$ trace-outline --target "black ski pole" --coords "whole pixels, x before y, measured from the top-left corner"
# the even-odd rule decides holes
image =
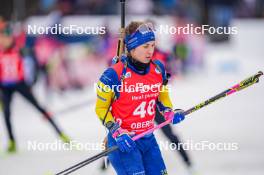
[[[67,175],[81,168],[86,165],[91,163],[97,160],[118,149],[117,145],[112,147],[100,153],[85,160],[66,169],[54,175],[59,175],[64,174],[62,175]]]

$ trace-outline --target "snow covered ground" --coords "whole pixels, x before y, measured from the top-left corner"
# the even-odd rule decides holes
[[[222,151],[212,150],[191,150],[189,152],[197,170],[203,175],[264,175],[264,141],[263,136],[264,130],[263,126],[264,120],[264,80],[263,76],[259,83],[248,88],[240,92],[225,98],[188,116],[185,121],[174,127],[175,132],[181,137],[184,142],[200,143],[206,141],[213,144],[222,143],[228,144],[232,143],[237,145],[237,150]],[[253,22],[253,25],[246,22],[237,22],[236,24],[239,28],[239,34],[233,37],[230,44],[213,45],[211,44],[207,46],[206,54],[205,69],[183,79],[178,79],[172,83],[173,87],[173,91],[171,94],[173,102],[177,108],[187,109],[235,84],[260,70],[264,71],[264,54],[262,44],[264,40],[263,22]],[[14,99],[12,120],[17,138],[19,153],[11,155],[6,155],[4,151],[6,144],[6,133],[3,126],[3,117],[0,117],[0,175],[16,175],[20,174],[35,175],[44,175],[53,174],[100,152],[99,150],[91,150],[53,151],[50,149],[47,151],[36,151],[28,150],[28,141],[43,143],[55,143],[56,137],[49,125],[45,122],[37,112],[33,109],[19,96]],[[92,87],[83,91],[67,93],[64,96],[56,95],[49,106],[55,112],[73,104],[81,103],[87,100],[87,105],[74,111],[57,115],[56,119],[70,137],[75,140],[82,143],[89,143],[88,148],[93,148],[93,144],[101,142],[105,135],[105,131],[96,117],[94,110],[94,101],[95,97]],[[185,167],[179,155],[170,150],[163,150],[162,152],[170,175],[186,175]],[[99,167],[102,161],[97,161],[72,174],[81,175],[95,175],[102,174],[109,175],[114,174],[112,167],[105,172],[100,172]],[[38,97],[44,102],[44,98],[41,89],[35,89]],[[158,140],[165,142],[166,140],[160,131],[156,132]]]

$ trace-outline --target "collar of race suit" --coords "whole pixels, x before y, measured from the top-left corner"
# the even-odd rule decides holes
[[[146,74],[148,71],[150,65],[150,61],[149,63],[143,63],[136,60],[130,56],[128,58],[128,63],[129,67],[131,67],[137,72],[141,74]]]

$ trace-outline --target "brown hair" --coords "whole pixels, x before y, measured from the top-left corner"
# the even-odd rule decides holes
[[[125,34],[128,35],[134,33],[139,26],[143,24],[144,24],[144,22],[138,21],[132,21],[125,29]]]

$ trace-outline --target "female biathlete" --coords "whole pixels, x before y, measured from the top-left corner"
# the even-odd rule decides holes
[[[132,22],[126,27],[126,34],[125,43],[127,52],[127,56],[122,56],[121,61],[106,70],[102,75],[98,83],[97,90],[96,112],[103,125],[109,130],[107,146],[110,147],[117,145],[119,149],[109,154],[108,157],[117,174],[120,175],[166,175],[167,171],[157,142],[153,133],[147,135],[135,141],[132,140],[133,136],[137,135],[154,127],[155,109],[156,105],[166,120],[171,119],[173,124],[178,123],[184,119],[184,115],[182,110],[173,113],[173,107],[168,92],[166,72],[163,64],[157,60],[152,62],[152,58],[155,47],[155,37],[153,28],[150,23]]]

